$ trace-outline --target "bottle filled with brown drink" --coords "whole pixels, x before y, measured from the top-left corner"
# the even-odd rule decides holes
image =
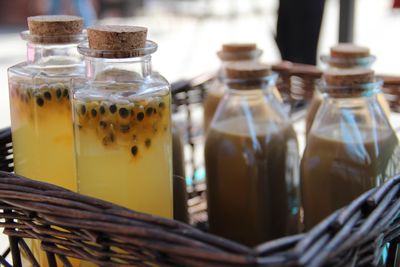
[[[302,198],[305,218],[305,228],[309,229],[336,210],[348,204],[362,193],[381,184],[399,171],[399,162],[400,152],[396,135],[381,104],[378,100],[382,82],[374,78],[374,71],[365,69],[349,69],[347,70],[330,70],[324,73],[324,77],[320,82],[318,89],[323,95],[323,100],[309,133],[305,150],[301,164]]]
[[[266,65],[259,63],[233,63],[226,66],[226,75],[225,82],[227,90],[218,108],[206,137],[205,153],[208,211],[210,232],[242,243],[251,246],[273,239],[299,232],[299,158],[297,138],[282,104],[273,93],[277,75],[270,72],[270,68]]]
[[[376,58],[375,56],[371,55],[369,48],[348,43],[342,43],[335,46],[330,49],[330,55],[322,55],[321,60],[328,69],[346,69],[359,68],[370,69]],[[315,90],[311,103],[310,103],[306,118],[306,133],[308,134],[314,120],[317,111],[322,101],[322,94],[317,90]],[[390,114],[390,109],[389,105],[384,96],[383,93],[379,93],[377,97],[386,114],[389,116]]]
[[[215,79],[211,83],[206,96],[204,100],[204,129],[207,130],[225,91],[225,88],[222,80],[224,75],[224,66],[230,62],[253,62],[258,61],[262,54],[262,50],[257,48],[256,44],[252,43],[244,43],[240,44],[236,43],[230,43],[222,45],[222,50],[216,53],[221,61],[221,66],[219,70]]]

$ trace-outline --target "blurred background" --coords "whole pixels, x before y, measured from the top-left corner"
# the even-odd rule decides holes
[[[353,41],[357,44],[370,47],[371,51],[378,59],[374,66],[377,74],[400,74],[400,33],[400,9],[396,8],[400,1],[390,0],[242,0],[11,0],[0,0],[0,128],[10,125],[7,80],[7,68],[17,63],[25,60],[25,42],[19,38],[19,32],[27,28],[26,17],[34,15],[51,14],[72,14],[84,16],[87,26],[97,24],[121,24],[145,26],[149,28],[149,38],[157,42],[159,46],[158,52],[154,54],[153,60],[154,68],[161,73],[171,82],[186,78],[190,78],[205,72],[218,69],[219,63],[216,53],[224,42],[255,42],[264,51],[263,60],[267,63],[274,63],[281,60],[281,51],[284,58],[309,63],[315,60],[305,52],[298,57],[291,54],[290,49],[301,47],[302,51],[311,50],[315,57],[329,52],[329,47],[336,44],[340,37],[342,41]],[[319,22],[322,16],[321,29],[318,40]]]

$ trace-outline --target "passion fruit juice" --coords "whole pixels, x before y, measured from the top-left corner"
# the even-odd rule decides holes
[[[85,96],[87,92],[76,92],[74,102],[74,122],[78,183],[78,189],[80,193],[103,199],[134,210],[170,218],[173,216],[172,204],[171,129],[170,96],[169,92],[159,96],[133,97],[129,99],[123,97],[116,99],[112,97],[97,99]]]
[[[12,81],[10,81],[10,101],[11,111],[14,169],[17,174],[36,180],[54,184],[75,191],[77,187],[76,182],[76,175],[74,155],[72,119],[69,88],[66,83],[43,84],[39,86],[32,86],[32,84]],[[26,241],[41,266],[48,267],[46,255],[41,249],[40,241],[30,239],[26,239]],[[23,266],[32,266],[24,256],[23,261]],[[74,266],[79,266],[79,261],[74,259],[69,259]]]
[[[33,179],[54,184],[71,190],[76,191],[76,185],[73,144],[73,134],[71,108],[69,97],[69,89],[67,85],[62,83],[50,84],[45,84],[35,87],[27,84],[10,82],[10,96],[12,128],[13,149],[15,173]]]

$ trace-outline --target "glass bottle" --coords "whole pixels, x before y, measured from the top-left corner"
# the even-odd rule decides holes
[[[78,188],[80,193],[103,199],[134,210],[170,218],[173,216],[172,181],[171,99],[169,83],[160,75],[152,71],[151,56],[157,49],[157,44],[146,39],[147,29],[142,27],[116,26],[96,26],[88,29],[89,43],[81,44],[78,48],[79,52],[85,56],[86,68],[86,84],[82,87],[77,87],[73,97],[74,132],[75,136]]]
[[[11,113],[11,124],[13,144],[14,168],[16,173],[33,179],[54,184],[76,191],[76,179],[74,153],[72,120],[70,96],[71,95],[70,84],[71,80],[81,80],[84,76],[84,68],[83,59],[77,51],[77,45],[86,38],[86,34],[82,31],[83,23],[82,18],[73,16],[37,16],[28,18],[29,31],[21,32],[22,39],[27,41],[27,60],[8,69],[9,90]],[[31,249],[41,266],[47,266],[47,261],[44,252],[40,250],[40,243],[36,240],[26,240]],[[23,266],[31,266],[24,258]],[[73,265],[78,267],[78,262],[74,259]]]
[[[215,113],[219,103],[224,95],[224,86],[223,82],[224,70],[224,66],[230,62],[245,62],[258,61],[262,54],[262,50],[256,48],[256,44],[249,43],[237,44],[233,43],[229,43],[222,46],[222,50],[217,53],[218,56],[221,61],[221,66],[217,74],[217,76],[211,83],[204,100],[204,122],[203,124],[205,132],[207,130]]]
[[[70,80],[84,77],[84,69],[82,57],[77,53],[77,44],[86,37],[82,32],[82,18],[69,16],[40,16],[28,18],[29,31],[22,32],[21,37],[27,41],[27,60],[8,69],[12,135],[15,173],[34,179],[55,184],[76,191],[75,167],[74,163],[72,117],[70,103]],[[55,36],[53,30],[58,30]]]
[[[372,64],[376,61],[376,57],[370,54],[369,48],[347,43],[342,43],[335,46],[330,49],[330,55],[321,55],[321,61],[326,65],[328,69],[344,69],[361,68],[370,69]],[[317,90],[315,89],[313,97],[309,106],[306,118],[306,133],[308,133],[311,127],[315,117],[317,111],[322,101],[322,94]],[[378,100],[383,108],[388,117],[390,114],[390,106],[385,98],[383,93],[378,93]]]
[[[323,101],[317,113],[307,139],[307,143],[301,163],[302,199],[305,217],[305,228],[309,229],[336,210],[346,205],[364,192],[382,183],[400,170],[398,166],[400,156],[399,151],[398,140],[377,97],[381,89],[382,82],[374,80],[373,71],[364,69],[350,69],[348,70],[331,70],[326,72],[318,88],[323,95]]]
[[[297,138],[282,103],[276,98],[272,91],[275,86],[277,75],[270,73],[270,69],[266,65],[258,63],[234,63],[226,66],[227,77],[225,81],[227,90],[218,108],[207,135],[205,145],[205,157],[208,210],[210,232],[242,243],[251,246],[276,238],[299,232],[299,158]]]

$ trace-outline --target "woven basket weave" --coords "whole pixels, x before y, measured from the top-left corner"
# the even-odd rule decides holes
[[[28,255],[33,266],[38,266],[23,238],[31,238],[41,240],[42,247],[47,253],[49,265],[56,266],[55,257],[59,258],[65,266],[71,266],[66,256],[82,259],[103,266],[204,266],[371,266],[379,264],[383,266],[396,266],[396,251],[400,236],[400,177],[395,177],[382,186],[365,193],[346,207],[334,213],[309,232],[268,242],[252,248],[203,232],[192,226],[175,221],[135,212],[100,200],[78,194],[53,185],[35,181],[12,174],[12,149],[10,129],[0,130],[0,209],[0,222],[9,238],[10,248],[0,256],[0,261],[4,266],[21,266],[21,254]],[[192,106],[196,107],[202,102],[209,75],[186,82],[176,83],[173,87],[174,107],[177,112],[184,112],[187,122],[185,139],[193,153],[202,134],[201,128],[192,117]],[[193,178],[193,185],[190,189],[190,201],[201,205],[204,186]],[[204,214],[204,210],[191,204],[191,215],[195,217]],[[195,164],[190,154],[188,160],[193,172],[202,167]],[[12,255],[13,265],[5,261],[8,254]],[[292,85],[285,84],[284,88],[291,88]]]

